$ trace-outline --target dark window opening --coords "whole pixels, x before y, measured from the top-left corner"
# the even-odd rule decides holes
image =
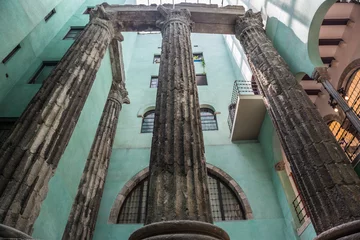
[[[146,112],[143,118],[141,129],[141,133],[152,133],[153,131],[154,125],[155,111],[153,110],[149,110],[151,111]]]
[[[58,63],[58,61],[46,61],[48,62],[43,62],[41,66],[36,72],[29,82],[29,84],[42,84],[46,78],[47,78]]]
[[[51,10],[44,18],[44,19],[46,23],[56,12],[55,8]]]
[[[83,14],[90,14],[90,12],[93,8],[94,10],[94,7],[87,7],[85,11],[84,10]]]
[[[154,55],[153,63],[158,64],[160,63],[160,59],[161,55]]]
[[[0,118],[0,147],[1,147],[10,135],[13,127],[17,119],[18,118]]]
[[[218,130],[218,128],[216,116],[213,110],[209,108],[201,108],[200,111],[201,120],[202,130],[205,131],[209,131]]]
[[[197,74],[196,77],[196,82],[198,86],[201,86],[208,85],[207,80],[206,74]],[[158,76],[152,76],[151,79],[150,84],[150,88],[157,88],[158,86]]]
[[[17,51],[21,48],[20,44],[19,44],[2,60],[3,65],[4,64],[8,61],[9,61],[12,56],[14,56]]]
[[[70,29],[63,39],[70,39],[75,40],[80,34],[84,29],[86,27],[82,26],[78,26],[80,27],[71,27]]]
[[[208,173],[208,179],[207,177],[211,209],[214,221],[221,221],[242,220],[246,219],[243,208],[234,191],[218,177]],[[147,199],[146,199],[149,181],[148,177],[147,177],[136,185],[127,196],[121,208],[116,222],[122,224],[139,223],[144,223],[146,215],[146,211]]]

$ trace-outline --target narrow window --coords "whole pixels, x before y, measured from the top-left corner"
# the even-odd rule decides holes
[[[200,111],[201,120],[202,130],[205,131],[209,131],[218,130],[216,116],[213,110],[209,108],[201,108]]]
[[[158,64],[160,63],[160,55],[154,55],[153,63]]]
[[[47,78],[58,63],[58,61],[49,61],[47,62],[43,62],[41,66],[36,72],[29,82],[29,84],[42,84],[46,78]]]
[[[44,19],[46,23],[56,12],[55,8],[51,10],[44,18]]]
[[[151,111],[146,112],[143,118],[141,130],[141,133],[152,133],[153,131],[154,125],[155,111],[153,110],[149,110]]]
[[[151,77],[150,88],[157,88],[158,86],[158,76],[153,76]]]
[[[202,62],[204,58],[203,59],[203,54],[201,53],[193,53],[193,58],[194,62]]]
[[[71,27],[67,34],[65,35],[64,39],[69,39],[74,40],[78,37],[82,30],[84,30],[85,27],[81,26],[77,26],[79,27]]]
[[[0,118],[0,148],[11,134],[11,131],[17,119],[18,118]]]
[[[87,7],[85,11],[84,10],[83,14],[90,14],[90,12],[93,8],[94,10],[94,7]]]
[[[207,79],[206,74],[197,74],[196,77],[196,82],[198,86],[208,85],[207,83]],[[152,76],[151,79],[150,84],[150,88],[157,88],[158,86],[158,76]]]
[[[2,60],[3,65],[4,64],[8,61],[9,61],[12,56],[14,56],[17,51],[21,48],[20,44],[19,44]]]

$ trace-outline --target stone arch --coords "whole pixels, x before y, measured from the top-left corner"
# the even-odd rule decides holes
[[[238,183],[229,175],[221,169],[211,164],[207,163],[207,169],[209,173],[216,176],[228,186],[235,194],[240,204],[241,204],[245,214],[246,220],[253,219],[253,213],[248,200],[244,192]],[[125,201],[127,196],[137,185],[139,183],[143,180],[149,176],[149,167],[146,167],[131,178],[125,185],[122,189],[117,196],[113,205],[111,209],[109,218],[108,223],[117,224],[117,218],[120,213],[121,208]]]
[[[140,108],[137,113],[137,117],[142,118],[143,118],[144,114],[151,110],[155,110],[155,105],[151,104],[147,105],[146,105]]]
[[[325,0],[320,6],[315,13],[310,25],[308,39],[308,54],[310,59],[312,63],[315,67],[322,66],[323,66],[323,63],[320,56],[319,47],[319,39],[320,29],[324,18],[326,14],[330,8],[337,0]]]
[[[337,114],[329,114],[325,116],[324,115],[323,119],[326,124],[328,124],[332,122],[332,121],[336,121],[340,123],[341,124],[344,118],[344,116],[340,116]]]

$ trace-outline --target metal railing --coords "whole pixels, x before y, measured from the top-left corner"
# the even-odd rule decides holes
[[[236,110],[236,108],[237,100],[239,95],[260,95],[260,92],[258,87],[255,81],[236,80],[234,83],[231,99],[231,102],[228,108],[229,112],[228,121],[228,125],[231,133]]]
[[[295,212],[300,223],[301,224],[303,224],[305,222],[305,218],[308,216],[307,213],[306,209],[300,194],[293,200],[292,204],[295,210]]]
[[[337,125],[329,125],[332,127],[331,131],[332,131],[339,144],[340,145],[351,162],[355,165],[359,162],[360,158],[360,141],[359,143],[360,137],[360,133],[354,128],[352,124],[347,117],[346,117],[341,124]]]

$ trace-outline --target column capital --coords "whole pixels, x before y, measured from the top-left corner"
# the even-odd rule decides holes
[[[90,12],[90,23],[96,24],[108,29],[108,30],[112,36],[113,39],[115,39],[119,41],[123,41],[124,39],[118,24],[115,24],[116,20],[112,15],[107,12],[106,13],[105,7],[110,5],[106,3],[102,3],[102,4],[96,6],[96,8]]]
[[[235,28],[235,34],[238,39],[242,33],[248,28],[259,28],[263,29],[264,26],[263,23],[261,12],[254,13],[251,9],[247,11],[246,11],[245,15],[241,16],[238,17],[236,21]]]
[[[123,82],[113,81],[112,84],[109,95],[108,99],[113,99],[121,104],[130,104],[130,101],[128,97],[128,92],[125,87],[125,83]]]
[[[314,70],[312,74],[312,78],[319,83],[321,83],[327,80],[330,80],[330,76],[328,72],[327,71],[327,67],[317,67],[315,68],[314,69]]]
[[[159,28],[161,28],[162,33],[165,28],[172,22],[178,22],[182,23],[188,27],[189,27],[190,31],[192,30],[193,21],[191,19],[191,14],[189,10],[187,9],[170,9],[163,7],[165,6],[160,5],[157,9],[164,18],[165,19],[159,20],[156,23]]]

